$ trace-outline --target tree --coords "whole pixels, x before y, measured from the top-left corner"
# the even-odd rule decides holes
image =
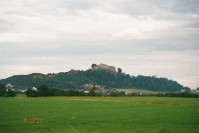
[[[120,68],[116,69],[118,70],[118,73],[122,73],[122,69]]]
[[[126,95],[126,92],[122,91],[119,93],[121,93],[121,97],[122,96]]]
[[[27,97],[38,97],[39,96],[37,91],[36,90],[28,89],[27,90],[25,93]]]
[[[4,84],[0,83],[0,96],[5,96],[6,92],[6,86]]]
[[[8,89],[8,91],[7,91],[5,96],[8,97],[15,97],[16,95],[15,91],[11,90],[13,89]]]
[[[49,89],[47,85],[43,85],[41,86],[36,90],[38,90],[39,96],[49,96],[50,94],[49,93]]]
[[[199,90],[199,87],[197,87],[197,90]]]
[[[92,64],[91,67],[92,69],[98,66],[96,64]]]

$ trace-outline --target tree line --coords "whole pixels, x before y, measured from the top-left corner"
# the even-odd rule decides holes
[[[197,93],[183,92],[171,92],[167,93],[163,93],[151,94],[137,93],[132,93],[127,96],[132,96],[147,97],[176,97],[191,98],[199,98],[199,94]]]
[[[150,94],[138,93],[134,92],[134,93],[127,94],[123,91],[119,92],[120,91],[115,91],[108,93],[105,95],[103,95],[94,91],[95,90],[90,90],[90,92],[88,93],[84,93],[84,91],[74,90],[67,90],[55,89],[51,89],[46,85],[41,85],[37,90],[29,89],[25,92],[26,96],[29,97],[41,97],[58,96],[104,96],[121,97],[133,97],[137,96],[142,97],[150,97],[148,96],[155,97],[180,97],[195,98],[199,98],[199,94],[196,94],[188,92],[170,93],[164,93]]]
[[[103,95],[100,93],[95,92],[92,88],[89,92],[90,93],[86,93],[82,90],[83,91],[77,90],[70,90],[56,89],[50,88],[46,85],[43,85],[37,88],[37,90],[29,89],[27,89],[27,91],[25,93],[27,97],[41,97],[58,96],[108,96],[119,97],[123,96],[132,97],[136,96],[143,97],[149,96],[164,97],[180,97],[195,98],[199,98],[199,93],[190,93],[189,91],[176,93],[177,92],[163,93],[152,94],[138,93],[134,92],[134,93],[127,94],[123,91],[120,92],[116,91],[110,92],[105,95]],[[1,83],[0,84],[0,97],[15,97],[17,92],[16,92],[11,89],[7,89],[5,85]]]
[[[101,96],[100,94],[93,91],[92,90],[88,93],[84,93],[84,91],[72,90],[68,90],[56,89],[50,88],[46,85],[43,85],[37,88],[37,90],[29,89],[27,89],[27,91],[25,93],[27,97],[40,97],[55,96]]]

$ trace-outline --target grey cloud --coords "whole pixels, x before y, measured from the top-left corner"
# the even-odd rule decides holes
[[[0,20],[0,33],[3,32],[4,33],[10,31],[14,26],[14,24],[8,21],[1,19]]]
[[[199,21],[194,21],[196,22],[190,22],[190,23],[183,26],[190,28],[194,28],[198,29],[199,27]]]
[[[100,43],[94,43],[96,44],[89,43],[83,44],[85,43],[75,44],[50,44],[52,43],[44,44],[39,44],[41,43],[35,44],[35,43],[27,45],[28,44],[17,44],[19,45],[7,43],[6,44],[0,43],[1,48],[0,51],[0,55],[6,59],[9,58],[15,58],[20,57],[20,58],[26,55],[26,57],[39,56],[71,56],[78,55],[82,56],[89,55],[94,55],[92,56],[103,54],[111,54],[132,53],[142,53],[150,51],[152,52],[157,51],[178,51],[195,50],[199,50],[199,40],[188,40],[184,39],[184,40],[142,40],[120,41]]]
[[[144,42],[147,43],[152,46],[154,50],[169,51],[179,51],[194,50],[199,50],[199,44],[198,46],[199,40],[189,40],[181,39],[183,40],[178,40],[172,39],[174,40],[155,40]]]
[[[99,2],[96,0],[83,0],[85,1],[77,0],[58,0],[59,6],[59,7],[64,8],[66,8],[72,10],[85,10],[94,8],[101,2]]]
[[[132,7],[135,2],[138,7],[136,8],[139,9],[139,8],[146,12],[153,13],[151,12],[155,13],[159,11],[164,10],[171,12],[182,13],[194,13],[198,14],[199,12],[199,1],[197,0],[153,0],[147,1],[149,0],[144,0],[134,1],[128,0],[129,5],[128,6],[132,5]],[[156,10],[159,9],[161,10]]]
[[[172,21],[171,20],[175,21],[176,20],[182,20],[189,19],[193,20],[194,18],[193,19],[192,15],[198,15],[199,13],[199,1],[197,0],[124,0],[124,1],[114,4],[114,1],[113,3],[115,7],[116,7],[114,11],[117,13],[119,13],[123,12],[123,13],[131,15],[135,17],[137,16],[139,19],[139,16],[148,16],[152,17],[156,19],[168,20]]]
[[[194,13],[198,14],[199,13],[199,9],[198,4],[199,6],[199,1],[197,0],[165,0],[167,1],[163,0],[151,0],[153,1],[155,5],[168,11],[170,11],[180,13]]]
[[[125,0],[123,1],[117,3],[115,2],[109,3],[114,5],[112,6],[115,6],[115,8],[113,8],[116,13],[122,13],[120,12],[124,13],[129,14],[133,16],[146,15],[152,15],[152,16],[156,14],[157,9],[153,4],[149,2],[149,3],[145,0]]]

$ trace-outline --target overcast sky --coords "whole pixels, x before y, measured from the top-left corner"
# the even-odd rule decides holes
[[[44,73],[50,73],[65,72],[74,69],[87,70],[93,62],[97,64],[102,63],[122,68],[124,72],[134,76],[141,75],[164,77],[178,81],[181,84],[193,88],[199,87],[199,0],[0,0],[0,79],[14,75],[27,74],[35,72]]]

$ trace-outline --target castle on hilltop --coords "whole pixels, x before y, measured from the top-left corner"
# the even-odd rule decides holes
[[[100,70],[98,69],[102,70],[106,70],[116,73],[116,68],[113,66],[109,66],[105,64],[102,64],[102,63],[98,65],[93,64],[95,65],[92,65],[92,69],[95,70]]]

